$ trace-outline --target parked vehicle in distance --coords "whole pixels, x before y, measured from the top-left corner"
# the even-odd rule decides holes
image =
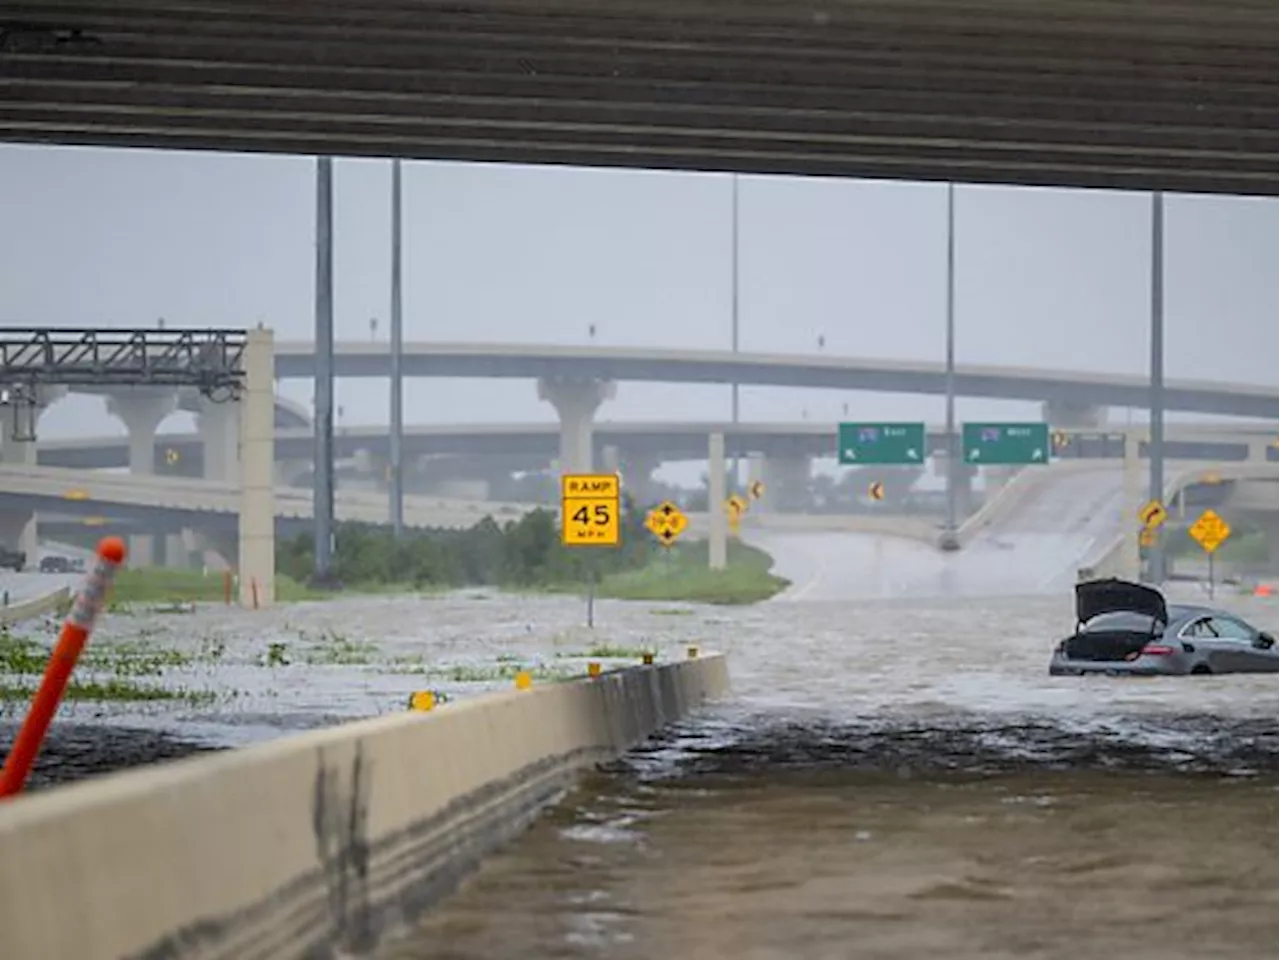
[[[1194,605],[1167,605],[1163,594],[1152,587],[1113,578],[1083,581],[1075,585],[1077,630],[1055,647],[1048,670],[1053,676],[1097,674],[1111,675],[1156,676],[1277,672],[1280,662],[1275,638],[1233,614],[1216,608]]]
[[[12,548],[5,545],[0,545],[0,569],[6,568],[11,569],[15,572],[21,572],[25,566],[26,560],[26,555],[24,551]]]
[[[68,573],[73,571],[73,565],[71,559],[67,557],[59,555],[46,555],[41,560],[39,564],[39,570],[43,573]]]

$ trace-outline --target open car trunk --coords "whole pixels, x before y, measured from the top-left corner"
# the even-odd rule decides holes
[[[1089,661],[1122,661],[1135,658],[1146,644],[1162,636],[1168,621],[1168,611],[1163,595],[1151,587],[1113,578],[1083,582],[1076,585],[1077,628],[1075,634],[1062,643],[1063,652],[1071,659]]]
[[[1094,632],[1080,632],[1064,640],[1063,649],[1069,659],[1084,661],[1123,661],[1135,658],[1146,644],[1152,641],[1153,637],[1150,631],[1105,630]]]

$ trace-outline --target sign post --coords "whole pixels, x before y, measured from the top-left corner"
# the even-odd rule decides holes
[[[964,423],[962,429],[962,446],[964,462],[975,465],[1022,465],[1047,464],[1052,450],[1048,424],[1031,422],[1017,423],[993,423]]]
[[[620,543],[621,492],[618,474],[583,474],[562,476],[562,513],[561,524],[562,544],[567,547],[617,547]],[[587,627],[594,628],[594,606],[597,570],[593,562],[588,573]]]
[[[1209,509],[1204,512],[1188,530],[1188,534],[1198,543],[1208,556],[1209,570],[1209,596],[1213,600],[1215,585],[1214,557],[1216,551],[1230,536],[1232,531],[1229,524],[1213,510]]]
[[[838,424],[838,462],[843,465],[860,465],[923,464],[927,451],[925,423],[855,422]]]

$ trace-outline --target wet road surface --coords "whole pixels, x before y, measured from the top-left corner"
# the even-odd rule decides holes
[[[943,553],[926,544],[893,537],[747,531],[743,536],[775,557],[777,571],[794,584],[780,599],[805,602],[883,597],[927,596],[974,597],[1070,593],[1078,568],[1098,550],[1112,541],[1123,520],[1124,496],[1123,473],[1112,464],[1095,469],[1054,471],[1045,467],[1036,477],[1035,495],[1021,502],[990,529],[981,530],[961,552]]]

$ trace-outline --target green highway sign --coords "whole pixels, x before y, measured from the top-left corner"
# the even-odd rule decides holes
[[[963,423],[962,442],[964,463],[980,465],[1020,465],[1048,463],[1052,449],[1049,428],[1046,423]]]
[[[838,462],[845,465],[882,464],[923,464],[927,453],[925,424],[921,423],[840,423],[838,437]]]

